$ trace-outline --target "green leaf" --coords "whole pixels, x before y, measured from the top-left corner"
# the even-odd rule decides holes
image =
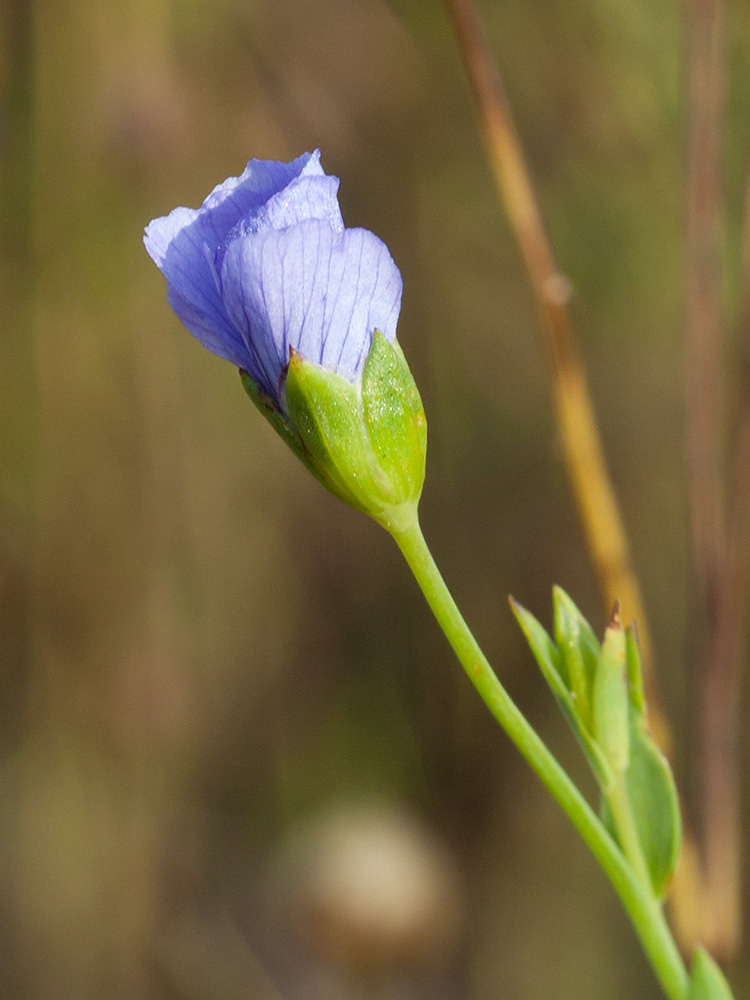
[[[685,1000],[733,1000],[733,994],[721,970],[705,949],[698,947],[695,951],[692,964],[688,992]]]
[[[511,608],[524,634],[545,679],[578,740],[600,786],[605,790],[610,789],[614,782],[614,773],[578,712],[577,703],[567,686],[561,670],[562,656],[547,632],[534,615],[510,597]]]
[[[554,586],[553,591],[553,609],[555,641],[561,653],[561,673],[570,690],[574,693],[577,707],[577,713],[587,727],[591,728],[591,702],[594,676],[600,652],[600,645],[591,627],[570,597],[560,587]]]
[[[655,895],[661,898],[677,864],[680,852],[682,828],[678,794],[669,764],[649,734],[643,716],[631,705],[630,716],[630,757],[625,779],[627,793],[630,801],[634,822]],[[603,816],[613,835],[618,839],[609,811],[604,807]]]
[[[638,713],[645,716],[646,710],[643,675],[642,662],[636,627],[634,622],[626,628],[626,658],[629,686],[630,702]]]
[[[570,697],[561,674],[561,656],[555,644],[546,630],[536,617],[513,598],[509,597],[509,601],[511,608],[544,675],[554,690],[560,690]]]

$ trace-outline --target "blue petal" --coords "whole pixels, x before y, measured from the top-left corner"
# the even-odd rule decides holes
[[[276,161],[251,160],[240,177],[230,178],[215,188],[205,200],[200,212],[210,217],[212,238],[205,241],[215,247],[223,243],[230,230],[240,218],[257,209],[277,193],[283,191],[291,182],[300,177],[326,176],[320,164],[320,153],[317,149],[313,154],[306,153],[287,164]]]
[[[306,358],[355,381],[361,372],[376,327],[391,341],[395,336],[402,289],[401,276],[385,245],[369,231],[358,229],[347,230],[340,236],[324,221],[308,220],[283,231],[270,230],[236,239],[227,249],[221,276],[224,300],[230,321],[242,332],[249,350],[255,349],[254,366],[248,370],[281,406],[282,384],[291,346]]]
[[[300,177],[324,176],[319,160],[319,151],[300,157],[288,164],[271,161],[251,160],[241,176],[229,178],[211,192],[200,209],[177,208],[167,216],[152,221],[146,229],[144,240],[148,252],[167,279],[170,303],[186,326],[208,349],[236,363],[238,356],[243,358],[241,368],[248,365],[247,351],[238,352],[241,341],[228,319],[221,297],[215,262],[216,253],[239,220],[262,207],[265,202]]]
[[[212,352],[235,363],[235,356],[242,343],[226,315],[213,265],[213,254],[201,242],[199,211],[178,207],[169,216],[152,221],[147,228],[144,240],[147,250],[168,280],[168,299],[177,316],[197,339]]]
[[[246,344],[240,333],[230,324],[228,320],[219,325],[216,319],[209,321],[204,314],[198,311],[173,287],[169,285],[167,295],[168,302],[179,319],[201,344],[216,355],[230,362],[239,368],[250,370],[251,361]]]
[[[337,199],[339,179],[332,176],[302,177],[293,181],[277,194],[272,197],[247,219],[242,231],[235,235],[259,232],[268,229],[282,230],[305,220],[314,219],[327,221],[337,235],[343,233],[344,225]]]

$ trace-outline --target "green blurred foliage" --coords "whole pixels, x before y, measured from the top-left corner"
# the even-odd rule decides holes
[[[10,1000],[353,997],[657,997],[656,985],[604,879],[470,690],[384,532],[325,493],[252,409],[234,372],[195,344],[168,309],[163,281],[141,247],[143,224],[178,204],[197,205],[211,188],[254,157],[288,159],[319,145],[326,170],[339,176],[345,221],[372,229],[388,243],[406,283],[399,336],[425,402],[431,432],[422,522],[447,579],[503,680],[578,778],[588,779],[506,608],[509,591],[546,619],[551,583],[562,584],[594,622],[605,623],[555,440],[547,369],[530,291],[485,164],[462,71],[442,6],[422,0],[148,0],[8,0],[1,10],[0,493],[0,994]],[[677,2],[512,0],[483,7],[554,244],[576,292],[573,310],[651,617],[668,709],[684,739],[686,526],[682,453],[681,304],[684,121],[682,29]],[[373,798],[411,810],[447,846],[461,874],[468,916],[462,941],[446,966],[354,980],[307,943],[272,891],[274,859],[298,824],[341,803]],[[731,31],[727,312],[732,316],[750,94],[744,76],[750,28],[738,7]]]

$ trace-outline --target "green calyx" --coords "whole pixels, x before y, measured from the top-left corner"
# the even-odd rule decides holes
[[[256,385],[247,373],[241,372],[244,388],[264,415],[318,480],[337,496],[393,532],[414,521],[424,479],[426,446],[426,419],[419,394],[398,342],[391,343],[376,330],[359,384],[305,360],[300,354],[292,351],[285,384],[287,418],[259,393]]]

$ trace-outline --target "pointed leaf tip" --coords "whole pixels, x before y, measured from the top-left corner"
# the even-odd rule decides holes
[[[509,603],[544,677],[565,717],[572,729],[602,789],[610,789],[614,783],[614,773],[589,731],[587,713],[576,691],[570,688],[563,650],[559,648],[535,616],[510,595]],[[576,628],[576,636],[581,635]]]

